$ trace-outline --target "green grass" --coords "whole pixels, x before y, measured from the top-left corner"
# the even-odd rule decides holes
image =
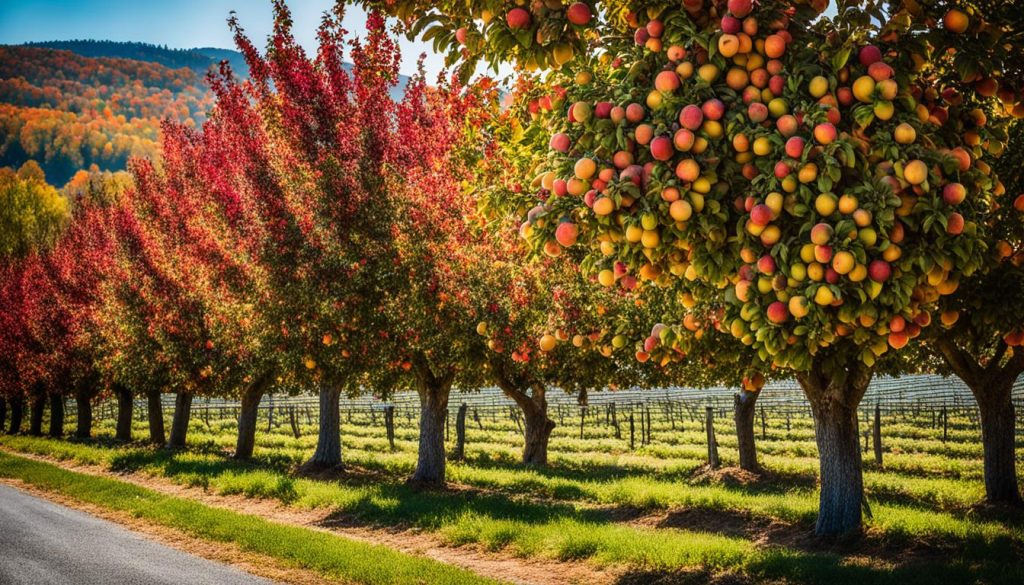
[[[1024,582],[1020,551],[1024,542],[1024,524],[1019,519],[979,515],[972,506],[984,496],[978,432],[966,418],[951,417],[948,437],[925,417],[889,417],[883,421],[886,466],[880,469],[866,459],[865,486],[874,516],[865,520],[868,536],[862,543],[835,551],[818,549],[808,538],[817,509],[817,460],[810,418],[770,419],[767,437],[757,436],[760,459],[774,476],[748,485],[693,476],[705,457],[704,434],[697,422],[654,418],[653,443],[629,448],[627,429],[620,440],[600,416],[588,422],[584,439],[572,422],[555,429],[547,469],[526,469],[518,464],[521,435],[510,418],[482,416],[483,429],[469,422],[466,462],[448,465],[448,479],[471,489],[423,493],[412,491],[402,483],[415,464],[417,430],[415,422],[396,416],[396,450],[390,450],[381,425],[364,412],[343,422],[344,457],[350,465],[369,471],[326,482],[295,476],[292,469],[308,457],[315,446],[315,427],[303,423],[301,438],[293,438],[287,425],[269,429],[261,424],[254,463],[239,463],[225,456],[234,446],[235,421],[193,418],[188,451],[174,453],[137,444],[119,445],[111,442],[112,421],[101,421],[96,441],[80,442],[3,436],[0,442],[6,448],[162,478],[218,493],[279,500],[291,506],[320,509],[344,522],[384,528],[411,527],[427,531],[451,546],[471,544],[507,555],[577,561],[602,566],[615,565],[646,580],[645,572],[735,572],[757,579],[841,583],[923,583]],[[735,462],[735,440],[727,421],[718,421],[722,459]],[[780,532],[763,544],[752,543],[770,525]],[[659,524],[658,517],[676,518],[696,513],[696,520]],[[141,422],[135,432],[145,436]],[[864,557],[876,559],[864,567]]]
[[[203,539],[236,544],[244,550],[270,556],[287,565],[313,570],[326,576],[349,582],[372,584],[433,583],[460,584],[497,583],[463,570],[431,560],[403,554],[385,547],[347,540],[323,532],[269,522],[257,517],[209,507],[179,498],[167,496],[124,482],[67,471],[49,464],[0,453],[0,476],[19,479],[41,489],[109,509],[128,513],[136,517]]]

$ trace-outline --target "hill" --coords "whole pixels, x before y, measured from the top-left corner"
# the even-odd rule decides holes
[[[159,157],[160,123],[166,118],[199,128],[214,102],[204,78],[207,71],[226,59],[239,77],[247,77],[249,71],[240,52],[219,48],[173,49],[145,43],[83,40],[41,42],[15,46],[0,46],[0,166],[19,167],[29,160],[37,161],[52,184],[63,185],[80,170],[96,165],[102,171],[124,170],[130,157]],[[410,78],[401,75],[398,83],[391,91],[393,99],[400,99]]]
[[[199,73],[189,68],[172,69],[157,63],[123,58],[86,57],[68,51],[24,46],[0,46],[0,166],[20,167],[27,160],[37,160],[52,184],[64,184],[76,171],[94,164],[104,170],[122,170],[130,157],[153,157],[158,155],[161,120],[168,118],[193,126],[201,125],[213,103],[212,96]]]

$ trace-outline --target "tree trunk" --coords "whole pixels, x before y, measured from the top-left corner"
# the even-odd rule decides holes
[[[738,449],[739,453],[739,465],[741,469],[756,473],[761,471],[757,458],[754,424],[756,413],[755,406],[759,393],[742,390],[734,396],[734,419],[736,427]]]
[[[979,408],[984,458],[984,477],[987,502],[994,503],[1021,505],[1021,499],[1015,465],[1015,413],[1012,401],[1012,388],[1017,378],[1024,370],[1024,352],[1012,352],[1004,364],[1003,358],[1011,350],[1004,342],[1000,343],[995,355],[990,358],[987,365],[982,365],[977,357],[946,338],[940,338],[934,341],[946,362],[958,377],[966,383],[974,395]],[[944,429],[947,421],[943,419]]]
[[[191,393],[180,391],[176,394],[175,409],[173,416],[169,444],[170,448],[185,448],[187,440],[187,436],[191,413],[191,408],[193,396]]]
[[[543,408],[538,406],[533,409],[524,409],[525,429],[525,443],[523,453],[523,463],[528,466],[542,467],[548,464],[548,445],[551,434],[556,425],[547,415],[545,402]]]
[[[20,433],[23,422],[24,408],[24,399],[20,396],[16,396],[10,400],[11,418],[9,429],[11,435]]]
[[[29,436],[39,437],[43,435],[42,425],[45,412],[46,398],[45,394],[40,394],[33,397],[30,406],[30,423]]]
[[[75,398],[77,411],[75,437],[81,439],[87,439],[91,437],[93,418],[91,399],[88,391],[80,391],[75,393]]]
[[[342,466],[342,457],[340,431],[340,417],[339,402],[342,388],[338,385],[326,384],[319,389],[319,433],[316,449],[311,459],[304,464],[304,468],[311,471],[331,470]]]
[[[59,393],[52,393],[50,396],[50,407],[51,415],[50,419],[49,436],[53,438],[62,438],[64,434],[65,411],[64,396]]]
[[[1004,380],[997,384],[989,384],[982,388],[971,387],[978,401],[981,425],[984,460],[984,478],[987,502],[1016,505],[1021,504],[1021,497],[1018,485],[1015,461],[1015,413],[1012,401],[1012,392],[1013,380]]]
[[[427,374],[426,379],[421,378],[418,389],[421,405],[421,411],[418,455],[416,468],[409,482],[430,487],[441,486],[445,483],[445,453],[444,430],[451,384],[448,379],[437,379],[431,374]]]
[[[245,460],[251,459],[254,450],[256,429],[258,424],[258,406],[269,385],[270,377],[264,376],[255,380],[242,395],[240,415],[238,421],[238,435],[234,459]]]
[[[150,442],[158,446],[164,446],[166,442],[162,404],[160,391],[155,389],[149,389],[147,393],[148,419]]]
[[[850,364],[845,371],[827,373],[821,363],[815,358],[811,371],[798,373],[797,378],[809,401],[814,419],[816,443],[819,452],[820,482],[819,512],[815,531],[820,536],[838,536],[858,533],[861,529],[862,509],[864,505],[862,463],[858,432],[857,409],[871,379],[872,370],[859,362]]]
[[[115,385],[114,392],[117,402],[117,421],[115,439],[119,441],[128,442],[132,441],[132,433],[133,399],[131,391],[127,387],[120,385]]]
[[[0,397],[0,434],[3,434],[6,428],[7,410],[7,403],[6,398]]]

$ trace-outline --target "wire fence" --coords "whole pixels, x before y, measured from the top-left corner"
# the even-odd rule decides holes
[[[734,388],[722,387],[702,388],[670,387],[651,389],[635,388],[589,392],[582,404],[579,396],[554,389],[548,392],[549,417],[561,426],[576,424],[584,426],[588,419],[625,420],[636,414],[650,421],[652,415],[675,426],[676,421],[703,422],[710,407],[714,418],[732,418]],[[930,418],[934,425],[951,417],[967,419],[973,428],[978,426],[977,404],[968,387],[957,378],[932,375],[898,377],[878,377],[873,380],[860,406],[861,421],[869,421],[876,411],[886,418]],[[419,417],[419,398],[415,392],[399,392],[385,401],[371,396],[343,397],[339,405],[343,422],[376,424],[387,415],[414,425]],[[471,421],[482,427],[484,422],[510,419],[521,425],[521,413],[515,403],[495,387],[469,391],[453,390],[450,400],[450,411],[465,404]],[[761,419],[785,419],[788,428],[791,420],[811,418],[810,407],[795,380],[770,383],[761,391],[757,404]],[[266,395],[259,405],[259,417],[273,426],[284,424],[313,424],[318,420],[319,398],[313,395],[286,396]],[[192,416],[206,422],[238,418],[240,401],[212,398],[196,398],[192,405]],[[1024,380],[1023,376],[1014,386],[1013,401],[1017,409],[1024,407]],[[108,401],[95,410],[98,418],[116,417],[115,405]],[[134,415],[141,420],[146,417],[145,401],[139,401]],[[174,395],[163,396],[165,411],[173,410]]]

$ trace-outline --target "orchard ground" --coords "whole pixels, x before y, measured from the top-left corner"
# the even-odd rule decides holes
[[[906,393],[902,402],[888,397],[882,414],[883,466],[878,466],[870,452],[864,454],[865,483],[870,509],[863,538],[826,542],[812,537],[817,505],[817,458],[811,420],[804,405],[764,396],[764,421],[758,413],[757,447],[766,472],[759,478],[731,468],[708,470],[703,404],[680,404],[669,413],[652,390],[648,406],[634,406],[634,449],[629,448],[629,405],[618,401],[619,438],[611,422],[607,394],[591,396],[580,439],[580,407],[561,396],[549,414],[556,421],[547,469],[526,469],[519,464],[521,432],[497,392],[470,393],[465,462],[449,462],[447,490],[418,492],[404,485],[416,462],[417,418],[398,408],[394,451],[387,442],[382,413],[361,407],[342,411],[342,434],[346,471],[312,478],[295,472],[316,446],[315,408],[310,420],[300,402],[294,417],[301,437],[295,438],[289,409],[278,399],[272,424],[263,410],[253,463],[231,461],[237,427],[232,410],[215,407],[206,412],[197,400],[187,450],[173,451],[113,442],[114,420],[100,419],[95,439],[86,442],[2,435],[0,447],[10,455],[41,457],[80,471],[275,520],[327,529],[345,537],[376,541],[409,553],[428,556],[497,580],[520,582],[655,582],[942,583],[1024,583],[1024,518],[978,505],[984,496],[979,429],[970,402],[956,404],[951,394]],[[721,458],[727,467],[738,459],[730,411],[719,406],[715,425]],[[16,457],[0,458],[0,476],[17,477]],[[644,444],[640,413],[651,414],[650,442]],[[145,437],[145,423],[136,421],[135,437]],[[462,397],[452,399],[452,422]],[[862,415],[862,439],[871,427]],[[448,451],[456,439],[452,423]]]

